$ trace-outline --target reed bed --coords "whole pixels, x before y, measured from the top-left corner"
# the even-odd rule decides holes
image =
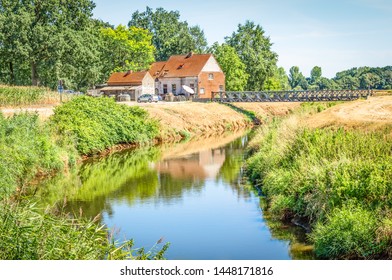
[[[71,99],[73,95],[67,94],[63,94],[61,98],[59,93],[51,90],[49,88],[41,87],[17,86],[0,85],[0,107],[14,107],[18,106],[39,105],[46,105],[57,104],[61,101],[67,101]]]

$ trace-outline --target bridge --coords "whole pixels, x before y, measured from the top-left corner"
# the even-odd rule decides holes
[[[373,95],[372,90],[307,90],[303,91],[251,91],[237,92],[233,91],[217,92],[213,92],[210,101],[227,103],[234,102],[306,102],[329,101],[349,101],[361,98],[366,98]]]

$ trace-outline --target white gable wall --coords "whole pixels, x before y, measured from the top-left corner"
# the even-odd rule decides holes
[[[147,71],[147,73],[143,79],[142,83],[142,87],[141,91],[137,97],[141,95],[142,94],[154,94],[154,83],[155,83],[153,78]]]
[[[218,63],[214,57],[212,56],[211,56],[205,65],[202,70],[202,72],[222,72],[222,71]]]

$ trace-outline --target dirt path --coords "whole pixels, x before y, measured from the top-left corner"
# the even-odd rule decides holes
[[[0,110],[3,114],[5,117],[9,117],[15,114],[22,113],[22,112],[37,113],[42,120],[48,119],[53,113],[54,105],[49,105],[45,106],[36,106],[28,108],[0,108]]]

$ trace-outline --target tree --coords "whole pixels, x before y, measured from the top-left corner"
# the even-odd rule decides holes
[[[67,40],[72,33],[82,32],[88,27],[95,4],[89,0],[79,0],[75,1],[71,0],[22,0],[18,1],[10,0],[2,0],[0,7],[0,22],[1,33],[5,32],[1,38],[0,47],[1,56],[6,55],[8,62],[10,79],[11,83],[15,83],[16,79],[15,74],[14,65],[29,65],[31,77],[30,80],[32,85],[41,85],[40,76],[44,68],[51,68],[52,74],[58,74],[59,61],[62,65],[67,62],[61,61],[66,50]]]
[[[322,76],[322,71],[321,67],[317,66],[314,66],[311,71],[310,82],[311,84],[315,84]]]
[[[308,84],[304,75],[300,71],[298,66],[294,66],[290,68],[289,73],[289,78],[288,76],[290,87],[294,90],[305,90],[308,88]]]
[[[286,73],[283,67],[279,67],[279,68],[274,69],[274,73],[272,77],[267,79],[265,83],[264,88],[266,90],[289,90],[290,86],[288,78]]]
[[[153,35],[152,42],[156,49],[155,58],[158,61],[166,61],[171,55],[188,53],[192,51],[196,53],[202,53],[206,50],[207,44],[203,31],[197,26],[189,27],[187,22],[180,21],[180,15],[178,11],[167,11],[162,8],[157,8],[154,12],[150,7],[146,7],[146,11],[142,12],[137,11],[132,14],[132,18],[128,24],[129,27],[133,26],[149,30]]]
[[[241,61],[234,48],[224,43],[220,45],[215,42],[209,51],[213,53],[218,62],[226,76],[226,91],[243,91],[246,85],[249,76],[246,72],[246,68],[245,64]]]
[[[225,38],[227,44],[234,48],[242,61],[246,66],[246,71],[249,76],[246,88],[248,90],[261,90],[264,88],[264,84],[267,79],[273,76],[273,72],[276,66],[277,60],[277,54],[271,50],[272,43],[271,43],[269,38],[264,35],[264,31],[260,25],[255,25],[252,21],[247,21],[244,25],[239,24],[237,31],[230,36]]]
[[[103,42],[102,60],[104,65],[103,72],[107,78],[111,72],[118,71],[126,71],[131,70],[136,71],[148,69],[152,62],[154,62],[154,55],[155,47],[151,44],[152,38],[152,34],[147,30],[132,26],[128,28],[122,25],[120,25],[114,29],[109,27],[101,29],[101,33]]]

